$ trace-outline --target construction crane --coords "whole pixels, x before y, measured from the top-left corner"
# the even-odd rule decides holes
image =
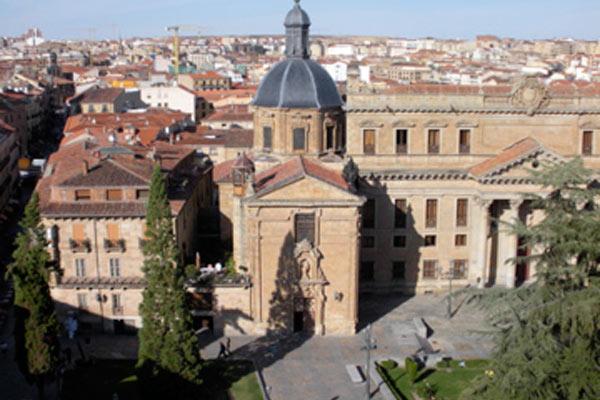
[[[173,33],[173,64],[175,72],[175,77],[177,78],[179,74],[180,70],[180,35],[179,35],[181,31],[193,31],[199,34],[202,29],[200,26],[194,25],[176,25],[172,26],[166,27],[166,31]]]

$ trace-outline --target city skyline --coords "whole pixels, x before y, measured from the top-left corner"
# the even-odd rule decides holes
[[[319,2],[315,0],[304,0],[300,3],[311,15],[314,35],[365,35],[416,38],[429,37],[444,39],[470,39],[480,34],[488,34],[525,39],[549,39],[563,37],[591,40],[600,40],[600,32],[595,21],[600,20],[600,9],[590,0],[574,0],[566,6],[564,2],[534,0],[524,4],[515,0],[478,2],[466,0],[449,4],[440,0],[411,4],[390,0],[374,0],[367,5],[356,0]],[[156,0],[131,0],[126,3],[110,0],[100,3],[84,1],[75,3],[70,0],[50,0],[41,5],[33,0],[0,0],[2,10],[0,36],[17,36],[31,27],[39,27],[46,37],[52,39],[113,39],[119,37],[145,37],[166,36],[165,26],[176,24],[195,24],[204,27],[202,35],[266,35],[284,33],[279,16],[290,8],[291,0],[266,0],[259,2],[232,0],[226,3],[191,0],[176,0],[167,2]]]

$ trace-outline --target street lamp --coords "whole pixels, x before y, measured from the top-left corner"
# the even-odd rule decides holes
[[[455,262],[451,264],[449,269],[445,273],[441,266],[438,266],[438,275],[442,278],[447,278],[449,285],[449,292],[447,298],[447,318],[450,319],[452,318],[452,282],[454,279],[463,278],[465,270],[465,265],[462,263],[457,263]]]
[[[366,352],[366,398],[367,400],[371,399],[370,382],[370,365],[371,351],[377,348],[376,340],[372,336],[372,327],[370,323],[366,328],[364,332],[363,340],[365,345],[360,349]]]

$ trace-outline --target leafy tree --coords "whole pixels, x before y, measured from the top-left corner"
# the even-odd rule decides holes
[[[158,165],[153,172],[146,218],[146,241],[143,248],[145,258],[143,269],[147,283],[140,309],[143,325],[139,332],[139,342],[138,365],[148,390],[154,398],[166,393],[171,396],[179,392],[179,398],[184,398],[200,381],[201,364],[198,340],[193,329],[190,311],[187,304],[185,294],[185,269],[179,261],[179,254],[173,231],[172,219],[165,180]]]
[[[55,314],[54,307],[47,281],[48,277],[47,265],[49,257],[46,247],[44,227],[41,223],[39,211],[39,199],[38,194],[34,193],[26,208],[20,224],[22,231],[18,234],[15,242],[16,248],[13,254],[14,262],[8,267],[7,276],[13,278],[15,289],[15,331],[16,359],[21,371],[28,381],[37,385],[39,397],[43,399],[45,382],[56,372],[59,362],[60,349],[58,339],[60,327]]]
[[[535,254],[523,259],[536,265],[536,283],[514,290],[495,289],[490,292],[478,292],[472,297],[490,312],[492,322],[499,328],[491,371],[463,396],[478,399],[553,400],[600,399],[600,288],[593,283],[598,271],[598,261],[600,257],[600,212],[597,206],[600,191],[591,181],[591,172],[585,169],[580,158],[563,164],[548,164],[540,171],[531,173],[533,181],[541,186],[550,196],[537,195],[531,197],[532,207],[543,210],[544,218],[539,224],[530,227],[519,221],[514,221],[511,228]]]

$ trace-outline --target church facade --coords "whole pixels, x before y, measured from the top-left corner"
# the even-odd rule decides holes
[[[545,162],[558,162],[580,156],[589,168],[600,169],[600,94],[590,88],[567,83],[549,87],[529,77],[512,86],[483,87],[415,85],[377,92],[349,80],[347,101],[344,105],[333,80],[309,55],[309,17],[297,2],[285,21],[287,40],[286,58],[265,75],[254,100],[254,146],[246,153],[216,166],[214,180],[218,184],[222,224],[231,227],[222,231],[222,240],[232,243],[237,268],[248,275],[252,283],[234,304],[244,303],[245,317],[243,332],[302,331],[327,335],[354,334],[358,323],[359,294],[368,292],[423,293],[447,290],[450,278],[457,286],[515,287],[535,278],[535,266],[510,261],[529,252],[503,223],[519,219],[533,225],[543,216],[526,199],[526,195],[543,190],[530,182],[529,171],[541,168]],[[228,335],[242,332],[226,322],[220,324]],[[223,303],[216,318],[236,310]]]

